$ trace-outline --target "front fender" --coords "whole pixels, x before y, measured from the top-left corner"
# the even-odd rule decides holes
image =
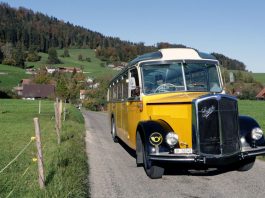
[[[169,148],[166,142],[165,143],[165,138],[168,132],[172,132],[173,131],[171,127],[165,122],[161,120],[155,120],[157,121],[152,120],[150,121],[144,121],[139,123],[138,128],[138,132],[140,132],[141,137],[143,141],[143,143],[148,154],[152,152],[152,149],[156,147],[151,141],[150,138],[151,135],[155,133],[161,134],[162,140],[161,144],[158,145],[159,152],[169,152]]]
[[[247,116],[240,115],[239,118],[239,124],[240,134],[241,138],[244,137],[246,141],[244,142],[241,141],[243,147],[250,146],[253,144],[253,139],[251,137],[251,132],[253,128],[260,127],[256,120],[251,117]],[[257,141],[255,141],[255,145],[258,146],[265,146],[265,143],[264,134],[261,139]]]

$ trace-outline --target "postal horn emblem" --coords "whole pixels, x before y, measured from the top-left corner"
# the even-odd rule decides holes
[[[155,146],[157,146],[161,144],[163,140],[163,138],[161,134],[157,132],[155,132],[151,134],[150,137],[150,143]]]

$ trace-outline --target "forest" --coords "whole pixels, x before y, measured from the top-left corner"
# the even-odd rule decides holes
[[[96,54],[101,60],[109,62],[127,62],[135,57],[144,53],[154,51],[161,48],[182,47],[187,47],[182,44],[172,44],[165,42],[159,42],[152,46],[146,46],[143,42],[135,43],[128,41],[124,41],[116,37],[106,36],[98,32],[93,31],[50,16],[21,7],[17,9],[11,7],[6,3],[0,3],[0,63],[8,65],[12,65],[25,68],[24,61],[39,61],[38,51],[47,53],[50,48],[56,48],[60,49],[65,48],[88,48],[96,50]],[[245,64],[237,60],[232,59],[218,53],[212,53],[222,64],[226,68],[230,70],[245,70],[246,68]]]

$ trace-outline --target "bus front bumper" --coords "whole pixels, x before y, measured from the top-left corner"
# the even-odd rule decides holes
[[[156,153],[149,154],[149,159],[153,161],[169,162],[176,163],[193,163],[215,165],[223,165],[236,162],[250,157],[253,157],[261,155],[265,155],[265,146],[257,148],[246,148],[239,152],[231,155],[207,155],[187,154],[170,154],[166,152]]]

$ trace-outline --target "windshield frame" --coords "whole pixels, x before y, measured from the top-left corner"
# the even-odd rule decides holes
[[[141,79],[142,93],[145,95],[165,94],[169,93],[180,92],[202,92],[219,93],[223,92],[223,84],[221,75],[219,65],[217,60],[170,60],[162,61],[164,60],[160,61],[148,61],[140,62],[139,64]],[[181,64],[182,76],[183,77],[184,89],[182,90],[168,91],[164,92],[150,93],[146,93],[144,88],[145,88],[144,80],[145,78],[143,72],[143,67],[146,65],[163,65],[163,64],[167,65],[168,64]],[[212,92],[214,91],[206,90],[201,91],[199,90],[188,90],[186,80],[185,73],[184,64],[197,64],[195,63],[202,64],[208,64],[214,66],[215,66],[217,74],[219,87],[220,87],[220,91]],[[207,83],[209,83],[209,79],[207,79]]]

